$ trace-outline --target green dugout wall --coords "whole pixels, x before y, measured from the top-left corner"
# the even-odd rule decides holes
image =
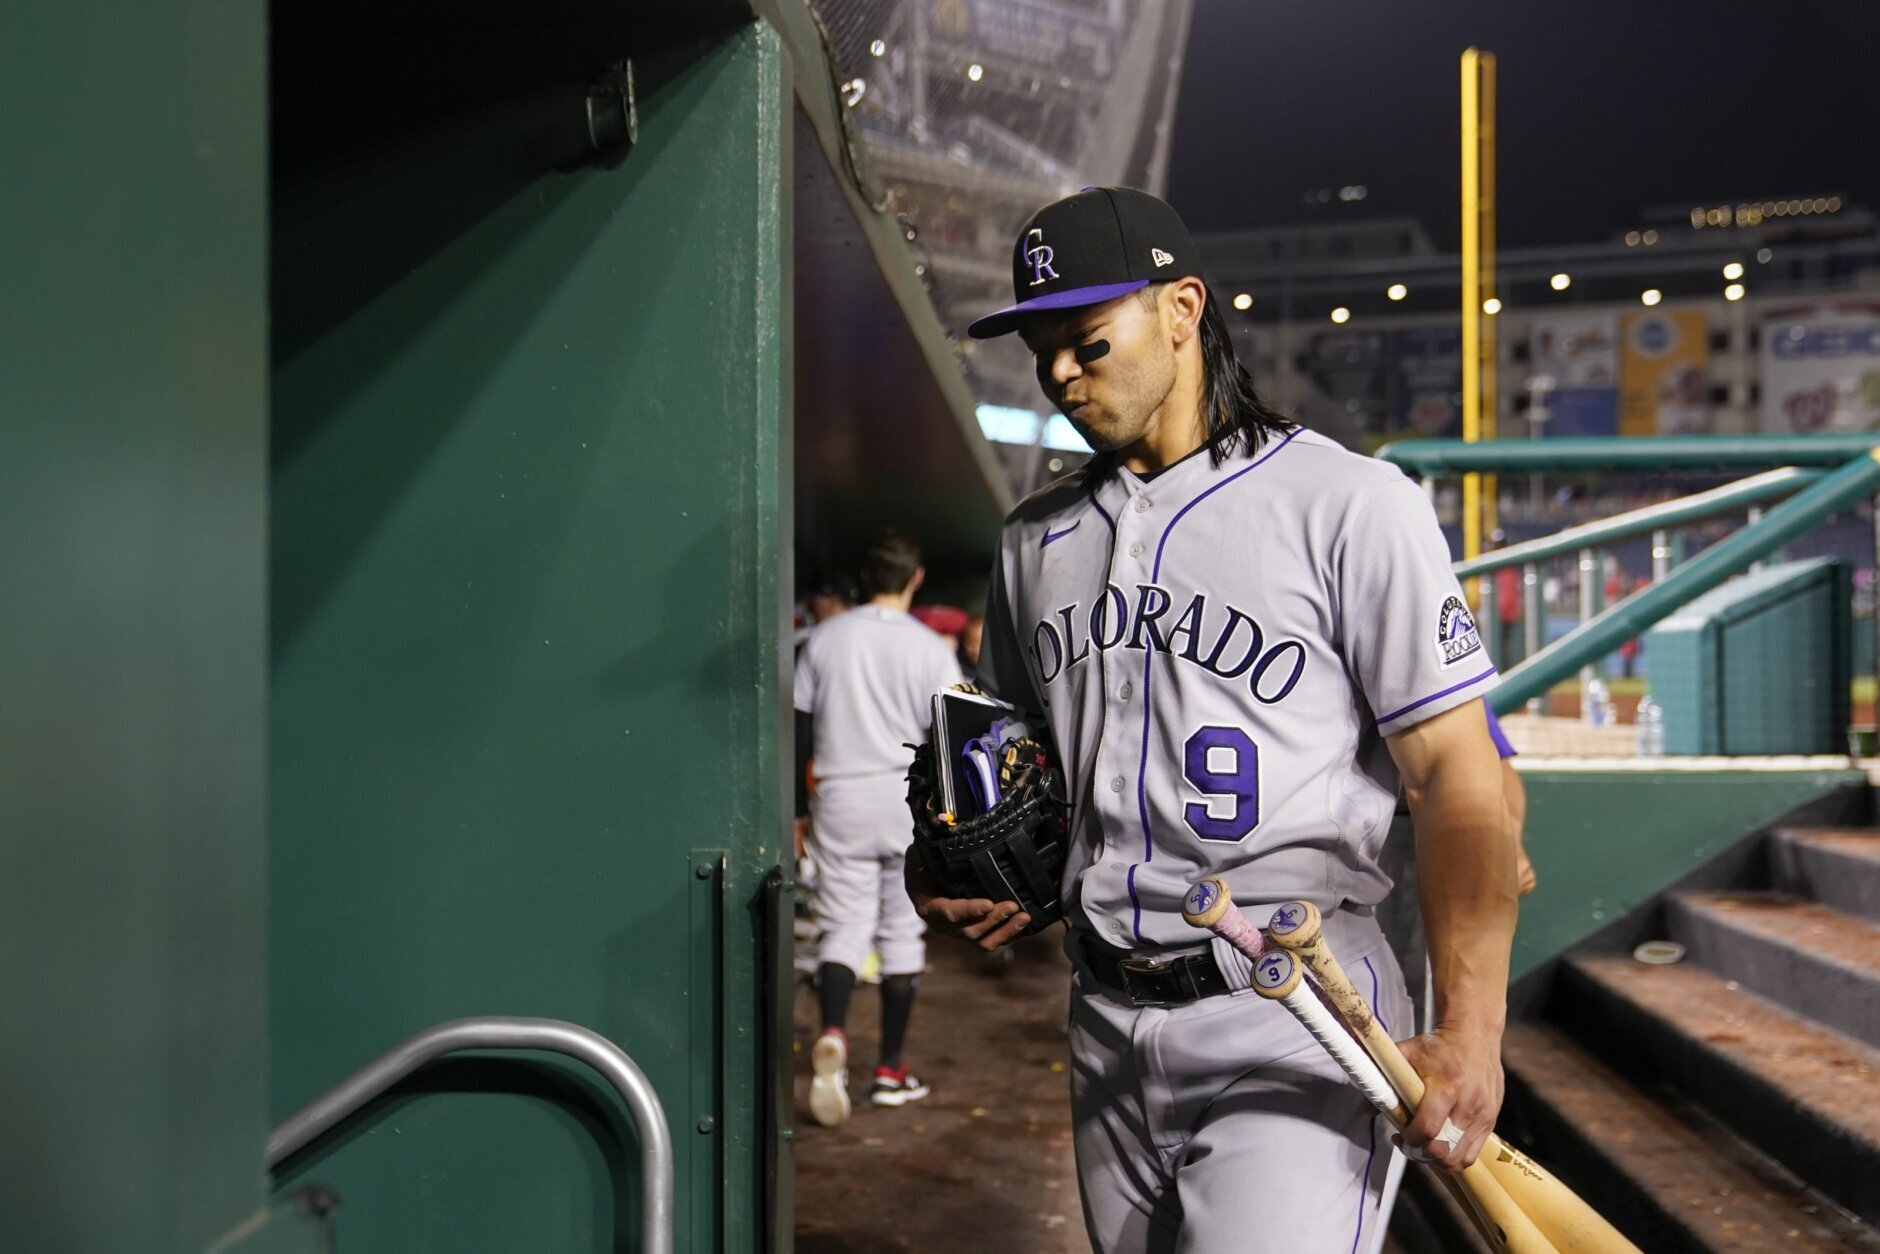
[[[575,1021],[624,1046],[659,1091],[676,1145],[678,1251],[789,1248],[788,729],[793,530],[872,526],[868,506],[911,497],[944,556],[976,569],[999,516],[967,397],[938,331],[909,319],[924,301],[897,231],[829,161],[831,89],[805,11],[760,21],[738,5],[557,8],[554,18],[472,3],[440,69],[427,28],[383,26],[369,7],[276,6],[271,575],[270,1117],[280,1119],[407,1034],[462,1015],[525,1015]],[[637,1250],[637,1146],[620,1109],[578,1065],[542,1058],[473,1057],[432,1069],[282,1173],[282,1189],[317,1180],[339,1195],[339,1249],[393,1254]],[[638,142],[601,162],[584,151],[580,88],[594,65],[632,56]],[[350,87],[344,110],[315,85]]]
[[[635,1249],[636,1145],[618,1102],[574,1063],[479,1055],[431,1068],[269,1178],[261,1149],[270,1126],[409,1033],[460,1015],[531,1015],[573,1020],[624,1045],[657,1087],[676,1143],[678,1250],[787,1249],[790,1233],[786,1027],[773,976],[785,970],[789,629],[794,530],[836,535],[891,518],[930,531],[948,563],[977,568],[1001,503],[964,391],[893,223],[841,172],[833,90],[806,10],[741,2],[410,6],[278,0],[264,12],[190,3],[158,10],[27,0],[0,14],[0,144],[12,157],[0,200],[0,987],[10,1028],[0,1035],[0,1248],[41,1252],[604,1251]],[[625,150],[626,116],[589,115],[590,89],[631,60],[637,142]],[[317,1182],[340,1199],[333,1221],[303,1214],[298,1191]],[[811,452],[799,460],[792,407],[813,400]],[[800,340],[793,326],[802,299],[820,314]]]
[[[637,69],[639,142],[617,168],[543,174],[487,113],[440,120],[382,173],[369,154],[284,191],[277,223],[276,299],[288,335],[273,380],[270,1041],[272,1116],[282,1117],[406,1034],[461,1015],[529,1015],[574,1021],[620,1043],[648,1074],[666,1107],[677,1151],[678,1250],[757,1250],[778,1133],[763,987],[775,918],[765,901],[784,835],[789,473],[789,69],[773,32],[750,24]],[[431,1070],[329,1151],[294,1167],[286,1181],[319,1180],[341,1197],[341,1249],[371,1252],[635,1249],[636,1146],[615,1104],[573,1063],[471,1060]],[[410,266],[372,257],[387,222]],[[449,216],[456,197],[488,206],[466,224]],[[367,286],[358,267],[375,265],[391,280]]]
[[[254,6],[105,4],[94,0],[12,0],[0,15],[0,607],[0,1248],[36,1254],[162,1254],[203,1249],[237,1228],[249,1235],[225,1249],[312,1249],[311,1231],[290,1245],[297,1223],[268,1224],[258,1147],[265,1132],[264,995],[266,656],[265,584],[266,192],[264,19]]]

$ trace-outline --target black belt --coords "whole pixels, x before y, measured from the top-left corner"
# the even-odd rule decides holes
[[[1137,956],[1085,935],[1081,941],[1086,967],[1096,981],[1139,1008],[1174,1006],[1232,990],[1209,950],[1161,958]]]

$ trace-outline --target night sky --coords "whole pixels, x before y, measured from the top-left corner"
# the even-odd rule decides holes
[[[1752,4],[1734,0],[1598,0],[1542,5],[1525,0],[1196,0],[1178,105],[1168,196],[1195,231],[1405,214],[1421,218],[1440,250],[1458,247],[1459,53],[1472,44],[1497,55],[1499,96],[1500,236],[1503,246],[1598,241],[1635,222],[1640,208],[1662,204],[1707,204],[1835,194],[1880,209],[1880,0],[1792,0]],[[1307,207],[1300,198],[1307,188],[1363,183],[1370,194],[1358,204]]]

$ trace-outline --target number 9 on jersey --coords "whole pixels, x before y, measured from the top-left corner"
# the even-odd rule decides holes
[[[1199,838],[1210,841],[1235,842],[1243,839],[1259,823],[1258,750],[1252,739],[1238,727],[1203,725],[1190,736],[1184,746],[1184,779],[1208,800],[1188,802],[1184,808],[1184,820]]]

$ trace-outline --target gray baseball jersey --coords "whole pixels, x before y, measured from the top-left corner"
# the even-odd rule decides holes
[[[961,680],[960,666],[945,640],[908,614],[865,604],[829,619],[812,630],[797,658],[794,685],[794,708],[815,716],[814,764],[818,781],[884,774],[904,776],[912,759],[912,746],[927,734],[931,695]]]
[[[1434,512],[1420,488],[1391,465],[1355,455],[1313,432],[1297,430],[1216,468],[1204,449],[1147,480],[1124,470],[1096,486],[1074,474],[1025,500],[1007,520],[992,581],[980,666],[981,684],[1014,703],[1046,712],[1075,799],[1073,851],[1064,878],[1065,905],[1074,920],[1121,947],[1195,947],[1198,937],[1179,915],[1182,898],[1194,880],[1219,874],[1245,904],[1310,899],[1332,921],[1337,910],[1375,906],[1391,885],[1377,863],[1399,784],[1384,738],[1488,692],[1496,677],[1458,584]]]
[[[816,913],[823,930],[818,959],[860,971],[870,946],[879,952],[883,976],[918,973],[924,967],[924,927],[903,887],[902,865],[913,835],[904,782],[914,744],[927,734],[932,694],[961,680],[957,659],[942,638],[908,614],[866,604],[836,616],[814,629],[798,655],[794,692],[796,709],[815,716],[813,752],[818,786],[810,807],[817,872]]]

